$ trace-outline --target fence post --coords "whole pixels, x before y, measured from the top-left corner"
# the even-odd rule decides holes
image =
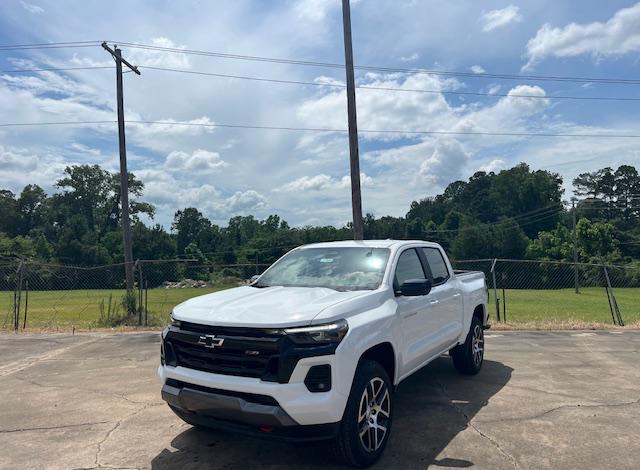
[[[499,299],[497,295],[497,288],[496,279],[495,268],[498,260],[494,259],[492,264],[491,269],[493,281],[493,286],[495,302],[496,310],[496,317],[498,322],[501,320],[500,315]]]
[[[23,330],[26,329],[27,319],[28,306],[29,286],[29,281],[28,278],[25,282],[26,287],[25,288],[25,303],[24,307],[23,324]]]
[[[144,313],[145,311],[144,318],[144,325],[148,327],[148,280],[145,280],[144,305]]]
[[[604,266],[604,271],[605,277],[607,284],[607,291],[614,325],[624,326],[624,322],[622,319],[620,312],[610,281],[607,268],[608,267]]]
[[[572,210],[573,232],[573,247],[574,269],[574,281],[575,293],[578,294],[580,293],[579,286],[578,260],[577,243],[576,220],[575,198],[572,198]]]
[[[20,318],[21,296],[23,276],[23,270],[24,260],[21,259],[18,265],[16,272],[16,286],[14,292],[14,331],[19,331]]]
[[[143,288],[143,279],[142,266],[139,259],[135,262],[138,272],[138,326],[142,326],[142,322]]]

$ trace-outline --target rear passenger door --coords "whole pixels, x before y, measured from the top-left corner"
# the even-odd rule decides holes
[[[437,336],[434,340],[439,351],[456,341],[462,332],[463,324],[463,310],[462,295],[453,273],[449,270],[442,251],[435,247],[423,247],[421,249],[432,283],[432,289],[428,300],[438,308],[432,309],[431,314],[435,316],[434,321],[436,325]]]

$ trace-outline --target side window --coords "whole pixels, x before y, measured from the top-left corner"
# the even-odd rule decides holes
[[[404,281],[412,279],[426,279],[426,277],[419,257],[415,249],[408,249],[401,254],[397,263],[394,281],[394,289],[397,290]]]
[[[447,281],[450,277],[446,263],[440,251],[435,248],[423,248],[423,250],[433,277],[433,285],[441,284]]]

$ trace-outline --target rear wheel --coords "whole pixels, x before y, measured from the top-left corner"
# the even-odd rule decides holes
[[[356,467],[366,467],[376,462],[383,452],[388,440],[392,421],[392,385],[386,371],[379,363],[367,360],[362,362],[357,368],[349,398],[341,424],[339,433],[332,446],[334,453],[342,461]]]
[[[461,373],[469,375],[474,375],[478,373],[482,366],[484,354],[484,329],[482,323],[477,317],[473,317],[468,334],[464,343],[453,348],[450,352],[455,368]]]

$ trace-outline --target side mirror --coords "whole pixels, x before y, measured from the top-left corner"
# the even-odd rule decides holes
[[[431,291],[432,285],[430,279],[410,279],[402,283],[400,287],[400,295],[405,296],[420,296],[427,295]]]
[[[255,274],[257,275],[253,275],[249,280],[250,285],[251,284],[258,280],[260,276],[260,275]]]

